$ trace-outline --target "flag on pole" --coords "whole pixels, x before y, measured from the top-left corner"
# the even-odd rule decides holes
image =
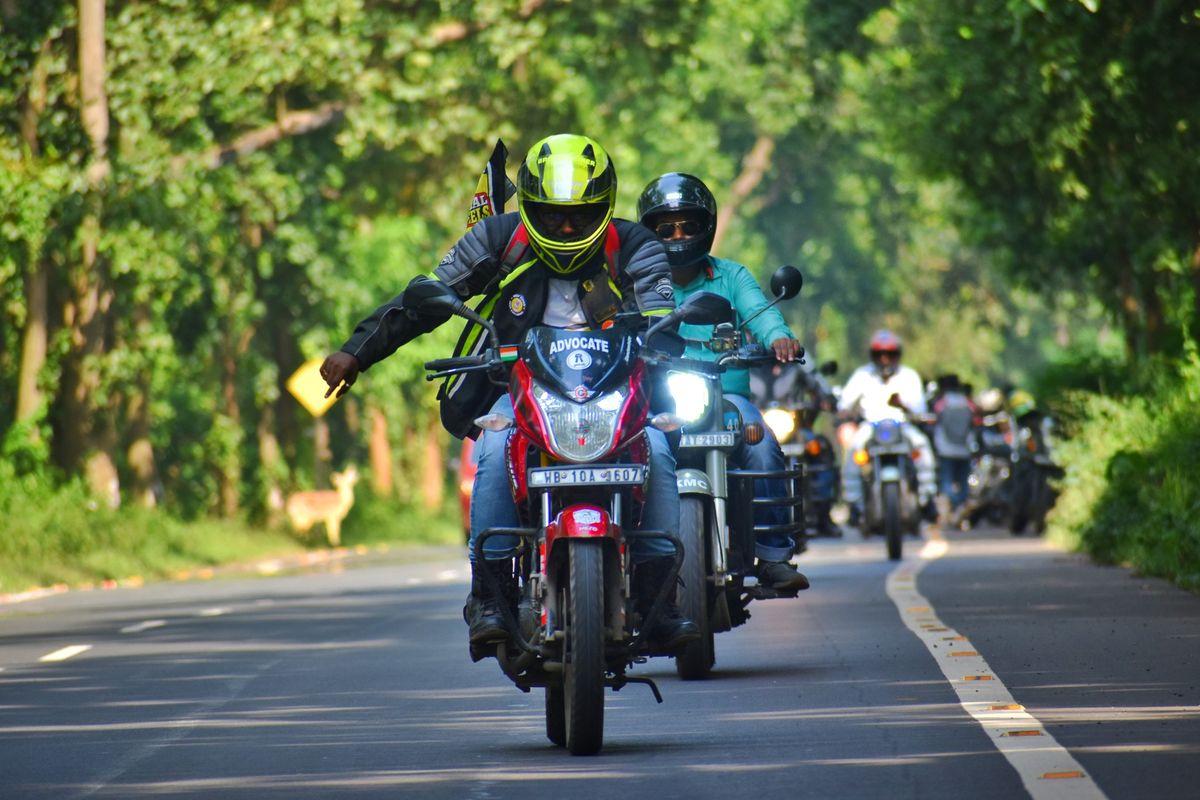
[[[507,149],[502,140],[498,139],[493,151],[480,176],[467,216],[467,228],[469,229],[484,218],[504,213],[505,204],[516,191],[516,187],[508,178],[506,172]]]

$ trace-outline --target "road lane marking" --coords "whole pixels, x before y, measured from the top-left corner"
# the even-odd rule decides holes
[[[147,630],[164,626],[168,623],[164,620],[148,620],[136,624],[127,626],[120,629],[120,633],[127,634],[138,633]]]
[[[92,649],[92,645],[71,645],[60,649],[45,655],[38,659],[41,662],[61,662]]]
[[[199,611],[197,615],[203,617],[213,617],[225,615],[231,612],[233,609],[226,607],[216,607],[212,608],[209,608]]]
[[[918,559],[903,562],[888,574],[886,589],[906,627],[924,644],[956,694],[962,707],[978,722],[997,749],[1017,772],[1033,800],[1105,800],[1105,795],[1068,751],[1059,744],[1038,719],[1017,702],[968,637],[946,626],[928,599],[917,591],[917,576],[929,562],[945,555],[949,546],[944,540],[926,542]],[[945,642],[953,642],[953,651],[948,651]]]

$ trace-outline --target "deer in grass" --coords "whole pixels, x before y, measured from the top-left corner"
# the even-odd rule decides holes
[[[331,474],[331,482],[337,489],[296,492],[290,495],[286,500],[285,511],[293,527],[298,531],[304,533],[310,530],[315,523],[320,522],[324,523],[329,544],[333,546],[340,546],[340,526],[354,502],[354,487],[358,479],[357,469],[352,465],[341,472]]]

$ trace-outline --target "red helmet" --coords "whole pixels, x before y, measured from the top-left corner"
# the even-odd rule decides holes
[[[882,329],[875,332],[870,340],[869,349],[870,353],[893,353],[897,358],[901,355],[902,345],[898,336],[889,330]]]

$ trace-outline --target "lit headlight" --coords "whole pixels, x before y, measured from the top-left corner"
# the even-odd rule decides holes
[[[705,378],[694,373],[684,372],[668,372],[667,383],[669,391],[675,402],[676,414],[686,423],[693,423],[703,418],[710,404],[708,383]]]
[[[792,412],[782,408],[770,408],[763,412],[763,419],[775,435],[776,439],[781,443],[787,442],[796,430],[795,417]]]
[[[595,460],[605,455],[613,445],[620,413],[628,393],[627,389],[609,391],[584,404],[578,404],[561,399],[535,381],[532,388],[533,397],[540,407],[548,423],[552,447],[561,458],[576,462],[585,462]]]

